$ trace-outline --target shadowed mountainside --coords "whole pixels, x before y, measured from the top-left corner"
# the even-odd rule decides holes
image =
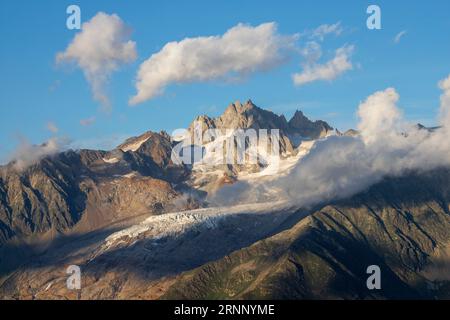
[[[61,233],[75,227],[88,231],[113,222],[118,219],[151,211],[161,214],[168,203],[178,195],[170,183],[182,180],[186,172],[183,166],[174,166],[170,159],[171,141],[167,135],[148,132],[141,137],[136,137],[141,139],[135,150],[124,150],[118,148],[111,151],[85,150],[74,151],[70,150],[46,157],[34,164],[22,170],[18,170],[13,162],[0,168],[0,245],[11,238],[22,239],[36,234]]]
[[[412,174],[406,177],[387,179],[365,192],[346,200],[330,204],[297,223],[294,227],[216,261],[184,274],[171,287],[163,298],[204,299],[289,299],[382,298],[386,299],[450,297],[450,259],[442,260],[440,252],[447,250],[450,244],[450,170],[439,170],[432,173]],[[369,291],[366,286],[366,267],[374,264],[380,266],[382,275],[382,290]],[[438,275],[434,270],[442,270]]]
[[[229,165],[213,169],[173,164],[170,153],[176,141],[165,133],[147,132],[139,136],[130,138],[112,151],[90,150],[66,151],[50,155],[23,169],[17,169],[14,162],[0,168],[0,297],[19,299],[124,299],[128,298],[243,299],[395,298],[450,298],[450,170],[445,168],[431,172],[413,172],[402,177],[386,178],[368,190],[348,199],[324,204],[315,209],[279,208],[274,204],[252,204],[240,211],[230,204],[225,207],[188,211],[204,204],[197,196],[236,181],[240,171],[253,174],[252,167]],[[284,157],[295,156],[299,142],[323,138],[330,134],[343,135],[322,121],[310,121],[298,110],[290,120],[256,106],[249,100],[245,104],[233,103],[217,118],[202,116],[196,119],[203,129],[280,129],[280,149]],[[83,291],[76,293],[66,289],[65,267],[70,264],[81,265],[83,272]],[[382,291],[369,291],[366,286],[367,267],[374,264],[380,266],[382,273]],[[344,135],[358,135],[357,131],[349,130]]]
[[[444,169],[428,173],[412,173],[404,177],[390,178],[351,198],[327,204],[313,210],[277,211],[266,205],[265,215],[241,214],[175,231],[175,222],[183,218],[182,212],[167,220],[167,235],[155,229],[157,220],[149,224],[144,231],[135,234],[132,228],[112,241],[99,236],[96,241],[87,239],[69,243],[38,256],[3,280],[0,286],[0,295],[4,297],[26,299],[32,298],[43,299],[75,298],[88,299],[269,299],[357,299],[449,298],[449,285],[450,255],[443,254],[450,246],[450,170]],[[78,294],[65,288],[65,266],[78,263],[83,269],[83,288]],[[366,267],[376,264],[381,268],[382,290],[369,291],[366,286]]]
[[[76,227],[79,231],[90,231],[114,222],[120,219],[137,215],[146,212],[162,213],[167,211],[166,207],[175,208],[170,203],[181,194],[180,190],[175,190],[173,185],[177,184],[184,193],[193,187],[186,183],[190,177],[190,169],[185,165],[175,165],[171,159],[172,146],[176,143],[166,132],[156,133],[148,131],[136,137],[131,137],[111,151],[93,150],[66,151],[47,156],[26,168],[17,168],[15,161],[0,167],[0,246],[10,239],[23,239],[36,235],[43,235],[51,238]],[[284,117],[258,107],[249,100],[243,105],[238,102],[230,105],[220,117],[213,119],[203,116],[196,119],[207,128],[216,128],[241,129],[252,128],[278,129],[282,132],[280,144],[282,151],[294,152],[293,144],[288,137],[292,135],[306,135],[302,138],[310,139],[325,136],[332,128],[323,121],[312,122],[298,111],[288,123]],[[191,198],[183,205],[187,209],[197,206]],[[231,172],[230,177],[220,178],[231,181],[235,178]],[[240,166],[232,166],[230,170],[226,164],[227,172]]]

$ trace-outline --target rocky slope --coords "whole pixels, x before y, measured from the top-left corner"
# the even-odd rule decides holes
[[[216,261],[184,274],[173,283],[163,298],[206,299],[258,299],[262,298],[289,299],[318,299],[331,298],[357,299],[450,298],[450,255],[450,170],[441,170],[435,172],[388,179],[365,192],[346,200],[328,204],[306,218],[301,220],[288,230],[254,244]],[[374,264],[380,266],[382,275],[382,289],[370,291],[366,286],[366,267]]]
[[[60,233],[72,228],[81,221],[82,217],[89,213],[90,221],[86,223],[92,227],[114,222],[118,216],[127,216],[119,213],[126,209],[123,198],[132,201],[128,211],[141,211],[156,208],[158,212],[163,212],[161,208],[174,197],[175,191],[171,185],[187,181],[187,188],[198,185],[197,176],[191,174],[191,170],[184,165],[174,164],[170,158],[174,142],[166,132],[156,133],[149,131],[139,136],[130,138],[112,151],[90,150],[68,151],[46,157],[30,166],[23,169],[17,169],[14,162],[0,168],[0,245],[11,238],[22,238],[37,234],[43,234],[50,231]],[[289,122],[283,117],[257,107],[250,100],[243,104],[237,102],[230,105],[220,117],[214,119],[204,116],[197,118],[194,122],[200,122],[204,130],[213,128],[224,129],[279,129],[281,135],[280,148],[282,153],[295,154],[295,145],[288,137],[294,135],[307,139],[323,136],[332,129],[329,125],[322,121],[310,122],[301,112],[297,112]],[[268,164],[260,162],[258,166],[232,165],[220,165],[221,170],[215,178],[203,173],[200,178],[207,180],[206,185],[215,187],[204,189],[209,191],[234,181],[239,171],[258,170]],[[153,193],[160,194],[157,200],[153,201]],[[161,186],[160,190],[154,189],[154,185]],[[100,212],[94,215],[88,210]]]
[[[200,124],[203,132],[207,129],[252,129],[269,129],[267,130],[277,129],[280,131],[281,141],[281,152],[292,152],[294,148],[298,146],[297,140],[302,139],[316,139],[324,137],[332,131],[332,127],[322,120],[314,121],[309,120],[302,112],[297,110],[288,123],[284,115],[278,115],[270,111],[257,107],[250,99],[243,104],[238,101],[229,105],[221,116],[215,118],[211,118],[205,115],[197,117],[190,126],[191,131],[196,123]]]
[[[256,171],[268,164],[264,163],[251,167],[243,165],[220,165],[221,170],[214,173],[214,170],[201,170],[200,175],[186,165],[174,164],[171,159],[171,153],[175,142],[165,132],[157,133],[148,131],[136,137],[131,137],[111,151],[93,150],[71,150],[47,156],[31,165],[23,168],[16,166],[15,161],[0,167],[0,247],[7,242],[17,243],[36,241],[35,237],[49,241],[61,234],[77,232],[89,232],[119,221],[145,213],[159,214],[175,208],[197,208],[198,190],[213,191],[225,184],[235,182],[238,172]],[[280,147],[283,153],[294,153],[294,146],[288,136],[300,130],[305,134],[313,129],[315,125],[329,127],[321,122],[311,122],[304,116],[301,122],[292,120],[297,125],[291,127],[284,117],[262,109],[249,102],[242,104],[238,102],[230,105],[220,117],[213,119],[204,116],[197,119],[207,128],[231,129],[245,128],[264,129],[279,129],[281,133]]]
[[[76,226],[81,229],[86,230],[103,226],[120,218],[150,211],[162,212],[167,204],[178,195],[170,183],[181,181],[186,173],[184,167],[173,165],[170,159],[171,142],[167,134],[144,133],[145,139],[135,150],[122,150],[121,146],[109,152],[93,150],[66,151],[55,155],[48,156],[23,170],[17,170],[12,163],[0,168],[0,244],[11,238],[23,238],[33,235],[51,232],[61,233]]]
[[[238,101],[229,105],[221,116],[213,118],[204,115],[196,118],[189,127],[189,136],[184,139],[186,145],[196,143],[194,136],[202,136],[203,156],[202,162],[194,163],[189,185],[193,187],[210,193],[215,191],[224,185],[235,181],[243,174],[260,172],[271,163],[271,149],[274,143],[278,143],[279,149],[277,156],[283,159],[296,156],[302,144],[334,134],[333,128],[323,121],[311,121],[300,111],[296,111],[289,123],[283,115],[278,115],[272,112],[258,107],[249,99],[244,105]],[[244,142],[247,153],[241,157],[244,161],[239,162],[237,147],[242,137],[230,135],[228,131],[253,129],[258,139],[252,143],[249,138]],[[216,130],[221,136],[220,138],[209,136],[207,130],[209,129]],[[275,128],[279,134],[279,142],[273,141],[271,134]],[[267,137],[261,135],[259,129],[267,129]],[[250,160],[250,154],[257,154],[257,161]],[[230,153],[233,161],[224,161]],[[217,155],[217,150],[224,150]]]
[[[343,133],[334,130],[324,121],[311,121],[298,110],[288,122],[284,117],[262,109],[248,101],[244,104],[237,102],[230,105],[219,118],[198,117],[189,128],[191,134],[199,123],[202,132],[208,129],[280,129],[282,160],[277,171],[271,171],[270,158],[264,159],[255,166],[215,163],[215,158],[208,153],[221,140],[204,140],[206,164],[179,164],[172,161],[171,152],[178,142],[164,133],[147,132],[127,140],[112,151],[90,150],[67,151],[48,156],[28,167],[18,170],[13,162],[0,168],[0,298],[23,299],[165,299],[169,298],[204,299],[247,299],[394,298],[450,298],[450,169],[444,168],[430,172],[413,172],[402,177],[388,178],[368,190],[348,199],[322,204],[314,208],[299,208],[288,202],[236,205],[229,203],[222,207],[201,208],[206,195],[238,180],[250,182],[270,180],[273,173],[286,175],[314,146],[317,140],[333,134],[352,136],[360,134],[353,129]],[[65,269],[74,263],[82,268],[82,291],[67,290]],[[369,291],[366,286],[366,267],[375,264],[380,266],[382,274],[382,290]]]
[[[125,211],[141,212],[147,210],[162,212],[165,204],[176,196],[171,184],[190,180],[190,171],[183,165],[177,165],[172,162],[171,155],[174,142],[165,132],[157,133],[147,132],[139,136],[130,138],[112,151],[90,150],[68,151],[49,156],[24,169],[17,169],[14,162],[0,168],[0,245],[11,238],[25,238],[35,234],[56,233],[64,232],[81,223],[94,228],[116,221],[118,217],[126,217]],[[282,152],[294,152],[294,147],[288,137],[289,134],[316,135],[331,129],[326,123],[309,121],[306,117],[299,118],[299,113],[288,123],[284,117],[259,108],[249,101],[243,105],[238,102],[230,105],[220,117],[213,119],[204,116],[197,119],[205,128],[234,129],[240,128],[269,129],[280,129],[282,138],[280,143]],[[212,183],[219,187],[224,183],[232,183],[236,177],[236,172],[250,169],[245,166],[235,166],[221,165],[223,170],[217,178],[212,178]],[[127,208],[125,199],[130,200],[131,205]],[[84,231],[90,228],[78,226]],[[90,217],[83,220],[83,216]]]
[[[389,299],[412,298],[450,298],[450,292],[450,187],[450,169],[423,174],[413,174],[400,178],[390,178],[349,199],[327,204],[311,210],[288,208],[281,204],[244,205],[235,207],[213,208],[174,213],[149,218],[144,222],[118,231],[112,230],[79,238],[62,240],[44,254],[35,256],[31,262],[5,277],[0,277],[0,297],[21,299],[158,299],[268,299]],[[67,290],[65,268],[71,264],[78,264],[82,270],[82,291]],[[382,289],[371,291],[366,288],[366,267],[376,264],[381,267]]]
[[[291,209],[273,203],[267,204],[234,206],[219,208],[209,208],[173,213],[150,217],[138,224],[116,231],[115,229],[80,237],[70,237],[62,240],[41,254],[34,256],[32,260],[8,275],[0,275],[0,297],[9,298],[73,298],[73,292],[67,290],[65,282],[66,277],[65,270],[68,265],[75,264],[81,267],[83,274],[83,289],[80,293],[80,298],[85,299],[144,298],[156,298],[161,295],[166,284],[172,281],[173,276],[181,272],[192,269],[212,260],[217,259],[233,251],[249,245],[277,231],[295,212]]]
[[[334,129],[327,123],[325,121],[319,120],[313,122],[308,119],[302,112],[297,110],[293,116],[288,123],[288,130],[291,134],[295,136],[299,136],[305,138],[316,139],[324,137]]]

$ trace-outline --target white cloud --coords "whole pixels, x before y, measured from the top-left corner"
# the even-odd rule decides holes
[[[104,87],[113,72],[117,70],[122,63],[129,63],[135,60],[137,56],[135,42],[129,40],[130,35],[130,31],[119,17],[115,14],[109,15],[99,11],[90,21],[83,23],[81,32],[76,35],[64,52],[59,52],[56,57],[56,62],[74,62],[82,69],[85,76],[91,87],[95,99],[100,102],[107,111],[110,107],[110,103],[105,91]]]
[[[347,71],[353,69],[353,66],[350,57],[354,50],[354,45],[344,46],[336,50],[334,58],[323,64],[317,63],[317,60],[320,56],[320,47],[317,48],[317,43],[313,42],[316,46],[311,52],[311,44],[309,51],[303,53],[307,60],[303,64],[303,68],[302,72],[293,74],[293,78],[294,84],[300,86],[314,81],[323,80],[332,80],[337,78],[338,76]]]
[[[360,136],[353,137],[343,136],[334,136],[317,142],[313,148],[294,168],[289,174],[273,181],[248,184],[244,182],[229,186],[220,191],[212,200],[218,199],[218,203],[229,202],[243,202],[266,201],[274,199],[285,199],[299,206],[311,206],[322,202],[349,197],[364,190],[388,176],[399,176],[411,171],[423,172],[441,167],[450,167],[450,143],[448,138],[450,134],[450,76],[438,84],[442,90],[440,120],[441,128],[430,132],[405,121],[397,104],[400,95],[392,88],[374,93],[361,103],[358,109]]]
[[[51,132],[56,134],[59,130],[55,123],[54,123],[50,121],[50,122],[47,123],[46,128]]]
[[[396,44],[400,42],[401,39],[407,32],[408,31],[404,30],[400,32],[394,37],[394,43],[396,43]]]
[[[311,65],[315,63],[320,59],[322,55],[322,51],[321,47],[319,43],[315,41],[310,41],[306,43],[306,44],[300,51],[301,56],[306,60],[302,63],[305,65]]]
[[[93,124],[96,120],[97,119],[93,116],[85,119],[81,119],[80,121],[80,125],[83,126],[89,126]]]
[[[337,23],[329,25],[330,24],[323,24],[318,27],[312,31],[310,37],[320,39],[318,40],[323,41],[325,37],[326,36],[330,34],[339,35],[342,33],[343,29],[340,22],[337,22]]]
[[[98,136],[92,139],[78,140],[74,140],[64,137],[52,137],[47,141],[39,145],[33,144],[25,137],[19,137],[19,143],[15,150],[4,159],[6,163],[10,163],[14,169],[20,172],[33,165],[45,158],[65,151],[69,149],[78,150],[82,149],[107,150],[112,150],[131,136],[128,134],[114,134],[109,136]]]
[[[134,105],[152,98],[163,92],[165,87],[172,83],[183,83],[209,81],[231,77],[240,77],[260,71],[272,69],[285,61],[290,51],[295,47],[296,35],[285,36],[278,34],[276,23],[265,23],[255,27],[243,24],[239,24],[222,35],[205,37],[187,38],[178,42],[170,42],[165,45],[162,50],[154,54],[140,65],[136,81],[137,94],[130,99],[130,104]]]
[[[358,130],[361,132],[362,137],[367,144],[377,140],[380,135],[385,136],[395,132],[396,126],[400,121],[402,115],[400,111],[396,106],[399,99],[399,96],[395,89],[390,88],[375,93],[370,96],[360,105],[357,113],[360,119],[358,126]]]
[[[9,160],[12,161],[13,168],[19,171],[21,171],[25,169],[29,166],[34,164],[45,157],[50,155],[55,154],[61,150],[66,143],[57,138],[51,138],[46,142],[40,145],[36,145],[32,144],[25,138],[21,138],[18,146],[15,151],[11,155]]]

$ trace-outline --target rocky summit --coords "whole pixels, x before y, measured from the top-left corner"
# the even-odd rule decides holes
[[[409,170],[397,175],[385,176],[363,189],[338,199],[322,200],[306,206],[285,198],[276,181],[294,174],[315,148],[343,139],[347,142],[358,138],[360,132],[350,129],[343,134],[323,120],[313,121],[297,110],[289,121],[283,116],[261,108],[249,101],[231,103],[219,117],[199,116],[187,127],[190,134],[199,124],[201,130],[278,129],[280,134],[280,163],[277,171],[271,170],[271,158],[266,158],[255,166],[214,163],[214,159],[206,157],[206,164],[190,164],[173,162],[172,150],[180,141],[164,132],[147,132],[128,139],[112,150],[66,150],[48,155],[26,166],[17,166],[16,159],[0,168],[0,298],[9,299],[358,299],[450,298],[450,168],[442,167],[431,170]],[[366,286],[367,267],[376,264],[382,271],[381,290],[372,291]],[[82,269],[81,290],[68,289],[66,268],[75,264]],[[248,187],[254,187],[254,200],[245,202],[234,201],[233,194],[244,194]],[[208,152],[216,141],[209,139],[200,146]],[[432,135],[440,129],[420,127]],[[222,201],[215,201],[219,194]]]

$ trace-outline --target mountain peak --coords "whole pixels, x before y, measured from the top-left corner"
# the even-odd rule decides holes
[[[225,113],[240,114],[252,109],[257,108],[255,104],[249,99],[243,104],[238,100],[237,100],[233,103],[230,104],[225,111]]]
[[[326,122],[321,120],[313,121],[307,118],[301,110],[296,110],[293,116],[288,122],[283,115],[278,115],[268,110],[263,109],[255,105],[250,98],[243,104],[238,100],[229,104],[223,114],[216,118],[211,118],[207,116],[203,116],[197,117],[195,121],[202,123],[203,130],[210,128],[229,129],[247,128],[262,129],[278,129],[285,135],[289,134],[294,136],[314,139],[326,136],[327,133],[334,129]],[[191,129],[193,124],[189,125]]]
[[[297,109],[289,122],[291,123],[292,122],[294,123],[298,121],[301,121],[305,120],[305,119],[309,121],[309,120],[304,114],[302,111]]]
[[[288,124],[292,133],[299,134],[304,137],[308,137],[316,139],[325,136],[330,131],[334,129],[326,122],[321,120],[313,121],[306,117],[302,111],[296,110],[293,116],[289,121]]]
[[[255,107],[256,107],[252,101],[251,99],[248,99],[245,104],[246,106]]]

